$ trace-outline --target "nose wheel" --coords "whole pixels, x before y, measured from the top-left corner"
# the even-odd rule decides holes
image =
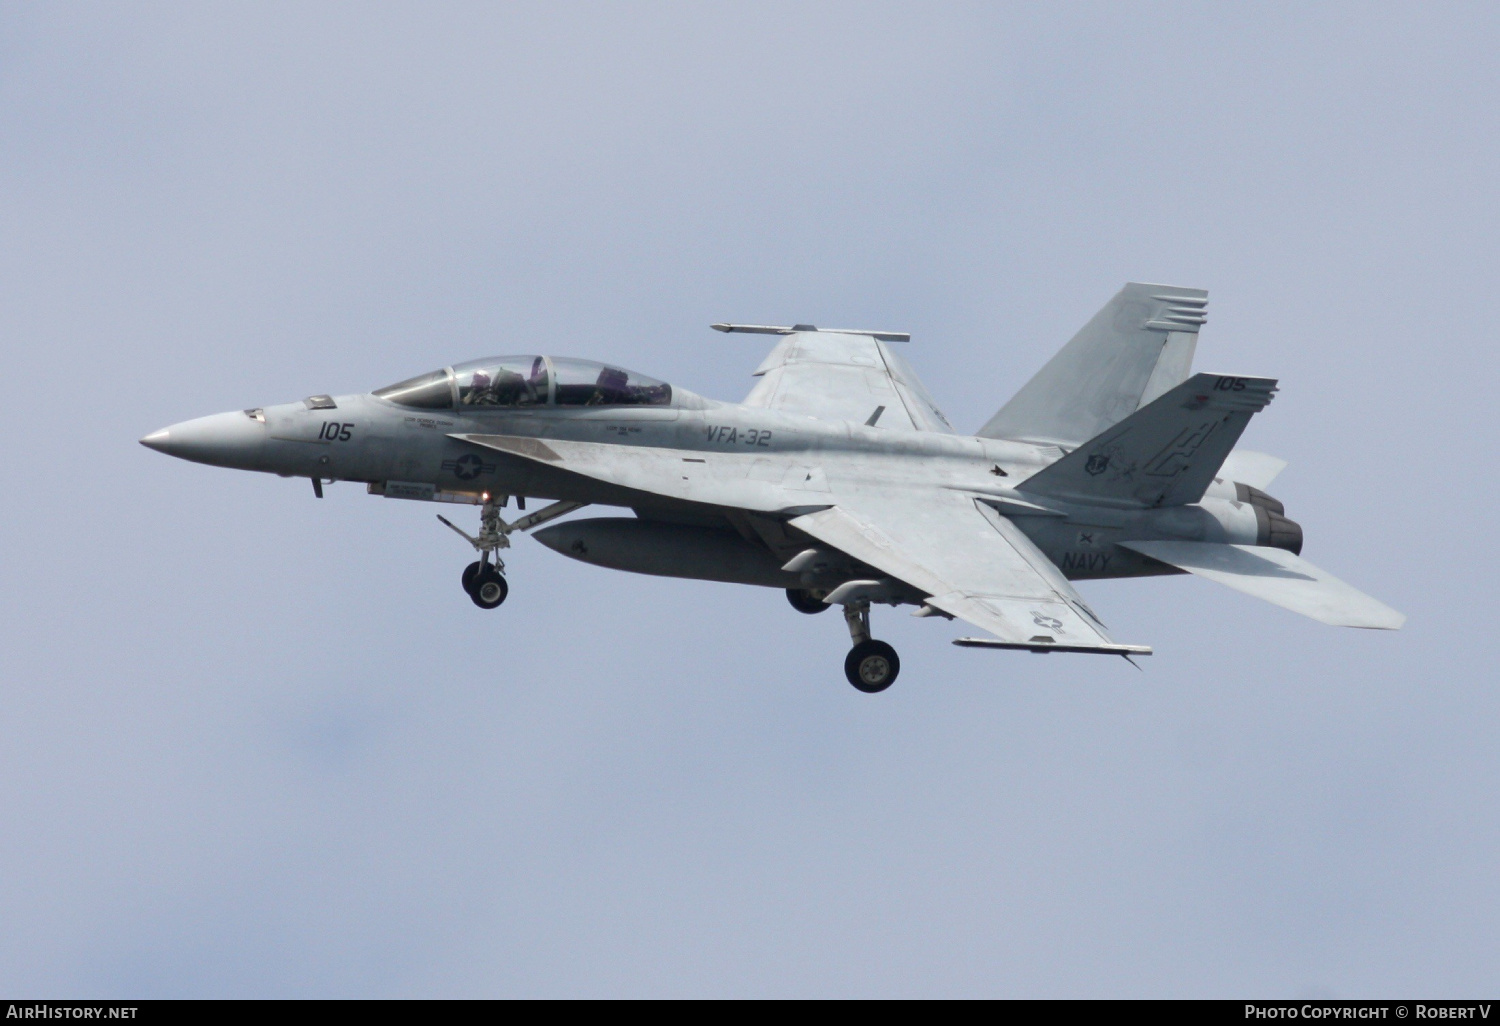
[[[501,519],[499,511],[506,498],[486,497],[480,511],[481,527],[478,536],[471,536],[441,515],[437,517],[442,523],[467,540],[480,553],[480,559],[468,565],[461,574],[462,586],[475,605],[483,609],[494,609],[501,605],[508,595],[508,584],[504,576],[505,565],[498,555],[499,550],[510,546],[508,535],[517,530],[525,531],[577,509],[585,504],[573,502],[558,502],[509,524]]]
[[[493,567],[479,563],[481,568],[473,577],[465,589],[476,606],[483,609],[493,609],[502,604],[508,595],[508,585],[503,575]]]
[[[468,565],[461,574],[462,587],[477,607],[484,609],[495,609],[504,602],[508,594],[508,585],[504,577],[504,564],[497,553],[499,549],[509,547],[509,527],[499,515],[500,504],[493,498],[487,498],[481,509],[481,528],[478,536],[471,536],[439,514],[439,520],[470,542],[480,555],[480,559]]]
[[[900,660],[894,648],[888,643],[871,638],[869,630],[869,602],[850,602],[845,605],[845,616],[854,644],[845,660],[846,677],[857,690],[869,694],[879,693],[895,682],[900,670]]]
[[[508,584],[499,569],[481,561],[476,561],[464,569],[462,576],[462,586],[473,602],[482,609],[493,609],[502,604],[508,595]]]
[[[475,561],[467,566],[462,573],[461,582],[463,590],[467,593],[471,593],[473,583],[480,572],[485,568],[486,564],[479,561]]]

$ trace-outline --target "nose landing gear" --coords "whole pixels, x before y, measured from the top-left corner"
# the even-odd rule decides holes
[[[486,498],[481,509],[481,528],[478,536],[471,536],[439,514],[439,520],[471,543],[480,554],[480,559],[470,564],[462,573],[461,582],[464,590],[476,605],[483,609],[493,609],[503,603],[508,594],[508,585],[504,577],[504,564],[498,554],[498,549],[510,547],[508,535],[510,527],[499,516],[500,504],[493,498]]]
[[[503,565],[497,558],[495,566],[483,560],[472,562],[462,573],[462,587],[480,609],[494,609],[504,602],[508,594],[508,585],[503,575]]]
[[[494,609],[504,602],[508,594],[508,585],[505,578],[498,569],[482,562],[476,562],[466,569],[464,575],[467,580],[465,590],[476,605],[483,609]],[[470,576],[469,569],[474,569],[474,573]]]
[[[869,601],[846,603],[844,614],[854,644],[845,660],[846,677],[857,690],[869,694],[878,693],[888,688],[897,678],[900,668],[900,660],[894,648],[887,643],[871,638],[869,628]]]
[[[467,566],[460,577],[463,588],[477,607],[493,610],[503,603],[508,595],[508,584],[504,576],[505,566],[498,554],[498,550],[510,547],[508,535],[516,531],[525,531],[582,507],[585,503],[557,502],[508,524],[500,516],[499,511],[507,498],[487,496],[480,510],[481,526],[478,536],[471,536],[441,515],[437,518],[445,525],[464,538],[480,553],[480,559]]]

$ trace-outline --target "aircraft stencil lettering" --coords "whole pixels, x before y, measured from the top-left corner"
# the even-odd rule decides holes
[[[1207,422],[1191,428],[1184,428],[1174,440],[1146,465],[1144,472],[1152,476],[1174,476],[1187,468],[1191,463],[1193,455],[1217,425],[1217,422]]]
[[[910,341],[904,332],[715,324],[722,332],[772,336],[776,342],[742,403],[720,402],[608,363],[545,355],[500,356],[442,368],[366,394],[328,395],[185,421],[140,439],[151,449],[204,464],[309,478],[319,498],[326,480],[363,481],[372,495],[479,506],[479,531],[472,535],[440,516],[479,553],[460,578],[474,605],[493,610],[509,595],[500,550],[525,531],[562,555],[616,570],[780,588],[800,613],[840,607],[854,644],[845,661],[846,676],[859,691],[881,692],[897,678],[901,663],[893,647],[870,636],[870,607],[911,605],[919,616],[964,620],[993,636],[956,638],[958,646],[1143,656],[1150,648],[1115,642],[1072,585],[1074,579],[1192,573],[1329,624],[1395,630],[1405,617],[1300,558],[1303,530],[1265,490],[1285,462],[1235,447],[1251,417],[1272,401],[1274,379],[1189,372],[1208,299],[1202,290],[1131,282],[973,436],[957,435],[893,343]],[[589,505],[625,506],[634,516],[559,519]],[[509,523],[500,515],[513,497],[521,514]],[[552,501],[527,514],[527,497]]]
[[[773,433],[771,430],[746,429],[742,440],[740,430],[733,426],[711,426],[706,428],[708,441],[720,444],[741,444],[754,447],[769,447]]]
[[[1065,552],[1059,565],[1064,571],[1073,570],[1092,572],[1105,570],[1112,559],[1111,555],[1096,553]]]

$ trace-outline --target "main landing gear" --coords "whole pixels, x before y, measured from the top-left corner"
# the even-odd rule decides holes
[[[516,531],[525,531],[582,507],[585,503],[557,502],[508,524],[500,516],[499,512],[507,500],[505,496],[486,495],[480,512],[481,526],[478,536],[471,536],[439,514],[439,520],[468,541],[480,553],[480,559],[468,565],[461,575],[462,586],[475,605],[483,609],[495,609],[508,597],[508,584],[504,576],[505,566],[498,554],[499,550],[510,546],[508,535]]]
[[[869,628],[869,601],[859,601],[845,604],[844,613],[854,645],[845,659],[846,677],[855,688],[865,693],[878,693],[889,687],[897,678],[900,668],[900,660],[894,648],[885,642],[871,638]]]
[[[830,606],[822,599],[828,592],[803,589],[786,589],[786,595],[791,606],[799,612],[810,615],[820,613],[827,610]]]

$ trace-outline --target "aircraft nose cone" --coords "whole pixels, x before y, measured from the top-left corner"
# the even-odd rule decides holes
[[[258,469],[265,442],[265,424],[239,411],[208,416],[180,423],[151,433],[140,439],[140,444],[159,452],[186,460],[220,466],[244,469]]]
[[[169,452],[170,438],[170,429],[163,428],[153,432],[139,439],[139,444],[159,452]]]

